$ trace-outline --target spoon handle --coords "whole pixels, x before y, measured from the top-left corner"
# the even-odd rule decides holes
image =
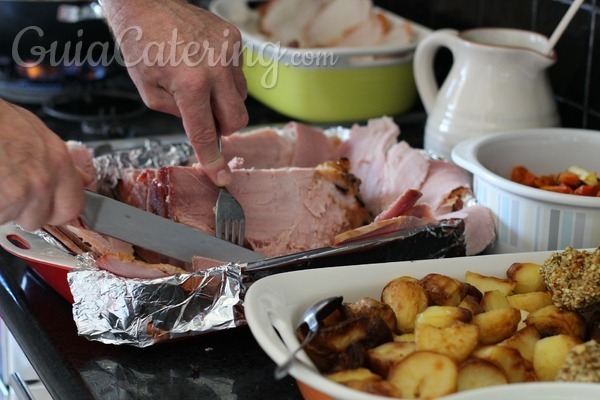
[[[570,22],[577,10],[579,9],[583,2],[583,0],[574,0],[573,2],[555,29],[550,38],[543,53],[549,55],[553,49],[559,39]]]
[[[292,352],[284,363],[277,366],[274,373],[275,378],[279,380],[286,376],[293,363],[296,358],[297,353],[301,350],[315,337],[316,331],[314,330],[310,330],[298,347]]]

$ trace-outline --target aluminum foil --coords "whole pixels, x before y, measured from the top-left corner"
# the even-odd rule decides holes
[[[79,335],[89,339],[109,344],[126,344],[138,347],[146,347],[159,342],[237,327],[246,324],[242,308],[242,296],[245,291],[240,266],[231,263],[196,273],[176,275],[158,279],[140,279],[124,278],[96,267],[92,257],[86,254],[79,257],[79,267],[68,273],[68,280],[74,300],[73,315]]]
[[[165,166],[186,165],[194,155],[192,146],[185,142],[170,144],[164,144],[160,142],[151,140],[146,140],[143,146],[122,150],[112,151],[109,146],[109,152],[96,156],[93,161],[97,172],[97,178],[99,185],[99,191],[103,193],[111,193],[116,186],[123,170],[130,168],[157,168]]]

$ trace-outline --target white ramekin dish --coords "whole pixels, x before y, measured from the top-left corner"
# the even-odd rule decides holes
[[[543,128],[519,130],[484,135],[461,142],[452,150],[452,160],[473,174],[474,195],[479,203],[491,209],[495,216],[497,239],[489,253],[504,253],[563,249],[568,246],[579,248],[597,247],[600,243],[600,197],[588,197],[550,192],[515,183],[510,180],[511,169],[516,165],[523,165],[536,175],[559,173],[575,164],[590,171],[600,172],[600,131],[560,128]]]

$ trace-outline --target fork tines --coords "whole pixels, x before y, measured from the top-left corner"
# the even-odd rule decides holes
[[[238,201],[224,188],[220,188],[219,194],[215,209],[215,222],[216,236],[222,239],[242,246],[244,242],[245,228],[245,218],[243,210]]]

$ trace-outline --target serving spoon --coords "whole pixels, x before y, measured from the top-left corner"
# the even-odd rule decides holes
[[[315,303],[306,310],[302,316],[301,321],[297,328],[298,329],[305,323],[308,327],[308,333],[300,344],[288,357],[284,363],[277,366],[274,374],[276,379],[280,379],[286,376],[293,363],[298,352],[301,350],[313,340],[318,330],[320,321],[321,321],[332,313],[343,303],[343,296],[336,296],[321,300]]]
[[[547,45],[543,51],[543,53],[549,55],[569,24],[576,13],[582,4],[584,0],[574,0],[573,2],[557,26],[549,39]]]

